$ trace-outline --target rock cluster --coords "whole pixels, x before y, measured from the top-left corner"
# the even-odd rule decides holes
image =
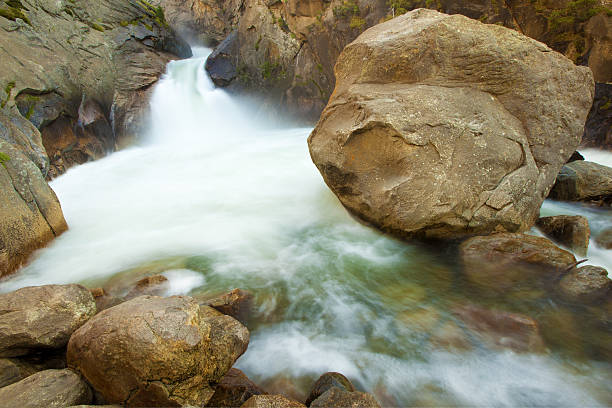
[[[575,66],[571,61],[542,44],[503,27],[483,24],[459,15],[451,16],[421,8],[371,28],[344,49],[336,65],[336,89],[309,140],[310,154],[327,184],[349,211],[366,222],[400,237],[423,237],[450,238],[496,231],[525,231],[532,226],[559,170],[577,148],[593,95],[593,84],[590,69]]]

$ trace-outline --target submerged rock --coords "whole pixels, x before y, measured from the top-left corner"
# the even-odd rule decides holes
[[[568,201],[598,201],[611,202],[612,198],[612,168],[592,162],[584,161],[576,161],[567,164],[563,167],[557,176],[555,185],[550,192],[549,198]]]
[[[600,302],[611,294],[612,286],[612,281],[608,277],[608,273],[604,268],[593,266],[585,266],[573,270],[567,274],[559,281],[558,288],[559,294],[565,299],[571,302],[581,304],[588,304]]]
[[[366,222],[401,237],[417,236],[447,238],[498,230],[525,231],[535,223],[541,205],[562,166],[578,146],[593,95],[593,78],[588,68],[576,66],[568,59],[542,44],[503,27],[483,24],[459,15],[450,16],[429,10],[419,9],[378,25],[366,31],[344,49],[336,65],[336,89],[309,139],[311,157],[328,185],[348,210]]]
[[[335,387],[348,392],[354,392],[355,388],[351,382],[345,376],[340,373],[334,372],[329,372],[322,375],[314,384],[305,403],[308,407],[315,400],[327,391],[333,387]]]
[[[570,268],[576,263],[576,259],[571,253],[556,246],[548,239],[529,235],[504,233],[470,238],[462,243],[459,249],[464,273],[467,279],[472,283],[482,288],[503,291],[513,289],[522,284],[537,284],[550,285],[565,271]]]
[[[254,383],[240,370],[232,368],[224,376],[215,387],[215,391],[212,397],[207,404],[208,407],[240,407],[250,398],[255,395],[261,395],[267,393]]]
[[[69,369],[61,370],[45,370],[32,375],[18,382],[0,389],[0,397],[1,405],[6,408],[57,408],[89,403],[92,402],[92,392],[89,386],[85,382],[80,375]]]
[[[67,357],[69,366],[78,369],[107,402],[139,406],[205,405],[214,393],[214,387],[228,371],[238,357],[245,352],[249,341],[249,332],[239,322],[208,307],[201,307],[189,297],[175,297],[165,298],[142,296],[101,312],[73,334],[68,345]]]
[[[305,405],[293,400],[291,400],[280,395],[255,395],[245,402],[242,406],[244,408],[296,408],[305,407]]]
[[[96,304],[90,292],[84,286],[72,284],[73,285],[51,285],[23,288],[16,291],[0,295],[0,356],[9,357],[24,355],[38,349],[57,349],[65,346],[73,332],[83,325],[86,321],[96,313]]]
[[[537,220],[536,225],[543,233],[558,243],[567,247],[581,256],[586,256],[590,238],[590,230],[588,220],[582,216],[578,216],[558,215],[560,216],[542,217]]]

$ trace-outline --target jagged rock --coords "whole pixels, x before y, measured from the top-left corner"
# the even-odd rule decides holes
[[[324,374],[315,382],[305,403],[309,407],[312,402],[318,398],[327,391],[333,387],[335,387],[348,392],[354,392],[355,388],[351,382],[345,376],[340,373],[334,372],[329,372]]]
[[[598,234],[595,240],[598,245],[606,249],[612,249],[612,228],[609,228],[605,230]]]
[[[18,382],[2,388],[0,388],[0,400],[4,408],[63,408],[69,406],[83,404],[89,404],[92,400],[92,392],[90,388],[81,377],[80,375],[69,369],[61,370],[47,370],[36,373]]]
[[[477,338],[487,346],[493,348],[508,348],[518,352],[542,352],[545,348],[544,342],[541,336],[537,322],[529,317],[524,315],[495,310],[489,310],[473,305],[458,305],[453,308],[453,312]]]
[[[214,384],[218,383],[239,356],[246,351],[250,334],[239,322],[208,307],[201,307],[191,298],[178,296],[167,298],[142,296],[101,312],[73,334],[68,345],[67,358],[69,366],[79,370],[93,387],[102,395],[106,402],[139,406],[205,405],[214,393]]]
[[[50,285],[35,287],[26,287],[10,293],[0,295],[0,356],[7,357],[21,356],[38,349],[54,349],[64,347],[72,334],[97,312],[95,302],[89,291],[83,285],[72,285]]]
[[[211,298],[206,295],[197,296],[196,299],[200,305],[205,305],[213,308],[226,315],[233,317],[245,325],[251,316],[253,309],[253,305],[254,297],[252,293],[239,289],[234,289],[232,291],[222,295]]]
[[[582,216],[576,216],[560,215],[558,216],[545,217],[539,218],[536,222],[536,226],[546,235],[558,243],[567,247],[581,256],[586,256],[590,238],[590,230],[588,220]]]
[[[311,403],[309,407],[314,408],[343,407],[362,408],[369,408],[376,407],[380,408],[380,404],[376,400],[371,394],[356,391],[350,392],[336,387],[332,387]]]
[[[600,200],[607,202],[612,200],[612,168],[592,162],[584,161],[574,161],[576,162],[565,164],[557,176],[555,184],[550,192],[549,198],[568,201],[584,201],[591,200],[595,201]]]
[[[612,281],[608,277],[608,273],[604,268],[593,266],[585,266],[571,271],[560,280],[558,286],[558,293],[565,299],[573,303],[584,304],[597,303],[608,297],[612,288]]]
[[[371,28],[344,49],[336,65],[336,86],[334,94],[309,139],[311,157],[329,186],[348,210],[366,222],[401,237],[426,237],[449,238],[498,230],[525,231],[533,225],[539,213],[539,209],[559,170],[578,146],[593,95],[592,74],[584,67],[576,67],[571,61],[542,44],[503,27],[488,25],[457,15],[451,16],[421,8]],[[556,91],[543,91],[552,83]]]
[[[240,407],[250,398],[255,395],[261,395],[267,393],[254,383],[240,370],[232,368],[227,373],[219,382],[215,387],[215,391],[212,397],[207,404],[208,407]]]
[[[39,371],[50,369],[61,369],[66,368],[65,354],[60,352],[56,354],[43,353],[38,355],[31,355],[24,358],[0,358],[0,388],[19,381]]]
[[[296,401],[291,400],[284,397],[280,395],[255,395],[248,399],[242,406],[244,408],[297,408],[304,407],[306,406]]]
[[[539,283],[546,285],[554,281],[565,271],[573,266],[576,261],[575,257],[569,252],[557,247],[548,239],[529,235],[504,233],[487,236],[479,236],[467,240],[459,246],[460,256],[465,276],[471,282],[483,288],[504,291],[524,284]]]

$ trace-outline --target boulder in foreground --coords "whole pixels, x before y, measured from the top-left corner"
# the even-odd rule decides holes
[[[138,406],[174,406],[187,405],[204,406],[214,394],[214,386],[231,367],[237,358],[245,352],[249,341],[249,332],[239,322],[208,307],[200,307],[192,298],[178,296],[167,298],[141,296],[99,313],[73,334],[68,345],[67,359],[69,366],[79,370],[93,387],[110,403]]]
[[[568,59],[543,44],[503,27],[485,24],[459,15],[447,15],[430,10],[418,9],[371,28],[344,49],[335,67],[336,89],[309,139],[310,154],[327,184],[348,210],[364,221],[399,237],[421,237],[450,238],[499,230],[512,232],[528,230],[538,217],[541,204],[554,183],[557,172],[578,147],[593,96],[594,85],[590,69],[576,66]]]
[[[96,305],[92,295],[86,288],[80,285],[73,284],[69,285],[51,285],[23,288],[16,291],[0,295],[0,356],[7,357],[13,357],[27,354],[36,349],[54,349],[64,347],[72,334],[96,313]]]

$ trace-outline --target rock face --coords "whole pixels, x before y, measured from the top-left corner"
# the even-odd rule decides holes
[[[335,68],[337,81],[334,94],[309,139],[310,155],[329,186],[348,210],[366,222],[401,237],[418,236],[444,238],[502,230],[513,232],[527,230],[532,226],[559,170],[578,146],[593,94],[593,83],[590,71],[573,63],[544,45],[503,27],[488,25],[458,15],[450,16],[422,8],[369,29],[343,51]]]
[[[83,380],[80,375],[69,369],[61,370],[45,370],[32,375],[23,380],[0,389],[0,399],[4,408],[61,408],[74,405],[87,404],[92,401],[92,392],[88,385]]]
[[[580,216],[576,216],[558,215],[560,216],[542,217],[537,220],[536,225],[543,233],[555,241],[569,248],[573,251],[582,256],[586,256],[590,237],[590,230],[588,220],[584,217]]]
[[[232,368],[227,373],[219,382],[215,387],[215,393],[209,401],[207,407],[240,407],[250,398],[255,395],[267,394],[254,383],[240,370]]]
[[[214,393],[213,384],[218,382],[248,346],[249,333],[239,322],[208,307],[201,307],[189,297],[175,297],[165,298],[142,296],[101,312],[73,334],[68,345],[67,357],[69,366],[78,369],[107,402],[137,406],[168,406],[191,405],[201,406],[207,403]]]
[[[605,202],[612,202],[612,168],[595,163],[586,161],[577,161],[566,164],[557,175],[556,182],[550,193],[549,197],[553,199],[573,201],[601,200]]]
[[[460,257],[466,278],[472,283],[480,287],[502,291],[509,289],[521,284],[536,283],[549,284],[554,281],[566,270],[577,262],[572,254],[555,246],[552,242],[545,238],[519,234],[495,234],[488,236],[479,236],[466,240],[460,247]]]
[[[596,303],[600,302],[607,297],[612,289],[612,280],[609,280],[607,271],[603,268],[594,266],[584,266],[570,272],[561,279],[558,286],[558,292],[563,298],[573,303],[584,304]]]
[[[11,357],[25,355],[36,349],[51,349],[64,347],[74,331],[83,325],[96,311],[96,304],[90,292],[81,285],[50,285],[37,287],[28,287],[6,294],[0,295],[0,357]]]

